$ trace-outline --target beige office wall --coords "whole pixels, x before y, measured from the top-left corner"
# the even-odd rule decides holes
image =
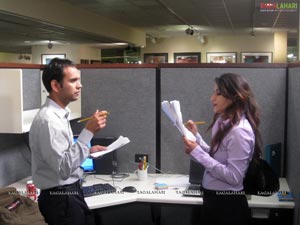
[[[53,48],[49,50],[47,46],[42,46],[38,45],[32,47],[32,63],[36,64],[40,64],[42,63],[41,58],[43,54],[50,54],[54,55],[59,54],[66,54],[66,58],[70,59],[76,63],[80,63],[80,59],[96,60],[100,60],[101,58],[101,53],[100,49],[86,45],[74,45],[70,44],[60,45],[53,44]]]
[[[32,58],[31,54],[25,54],[25,55],[30,57],[30,60],[20,59],[19,58],[20,54],[12,53],[8,53],[0,52],[0,63],[18,63],[31,64],[32,62]],[[22,55],[24,55],[23,53]]]
[[[287,32],[275,32],[274,35],[274,62],[277,63],[286,63],[287,61]]]
[[[240,62],[240,52],[273,52],[274,55],[274,37],[272,34],[268,35],[257,35],[253,37],[249,35],[233,35],[217,34],[215,35],[209,35],[205,36],[205,43],[203,44],[200,42],[197,35],[190,36],[176,37],[165,39],[156,39],[156,43],[154,45],[148,38],[146,47],[141,50],[142,55],[145,53],[168,53],[168,63],[174,63],[173,53],[178,52],[201,52],[201,61],[202,63],[206,62],[206,52],[237,52],[237,62]]]

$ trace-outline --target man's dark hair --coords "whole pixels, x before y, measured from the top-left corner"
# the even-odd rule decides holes
[[[75,67],[75,64],[70,60],[67,59],[53,58],[50,63],[44,68],[42,78],[43,83],[46,89],[49,93],[52,91],[51,85],[51,81],[54,80],[55,80],[62,85],[63,77],[64,79],[64,74],[63,72],[65,67],[67,67],[72,66],[70,67]]]

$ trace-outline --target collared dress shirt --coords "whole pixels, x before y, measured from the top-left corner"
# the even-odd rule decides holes
[[[203,140],[199,132],[196,136],[196,140],[198,145],[190,154],[193,160],[197,161],[205,167],[205,171],[203,177],[202,185],[205,189],[212,190],[222,190],[239,191],[243,190],[243,180],[254,151],[255,143],[255,136],[252,128],[248,120],[243,116],[238,124],[234,125],[222,141],[218,150],[212,157],[209,155],[210,147]],[[217,119],[212,128],[212,136],[214,136],[218,129],[222,129],[230,120],[222,120],[221,117]]]
[[[32,123],[29,135],[30,147],[32,154],[32,179],[36,186],[42,190],[73,183],[79,180],[82,176],[83,172],[80,166],[85,159],[90,155],[88,144],[93,137],[93,133],[84,128],[80,134],[75,145],[73,142],[73,134],[70,126],[69,119],[70,110],[67,107],[65,110],[48,97],[45,103],[41,108]]]

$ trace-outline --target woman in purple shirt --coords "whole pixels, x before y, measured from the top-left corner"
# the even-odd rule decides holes
[[[211,100],[215,114],[212,123],[209,128],[212,130],[212,140],[210,146],[205,143],[199,133],[195,124],[191,119],[187,123],[187,127],[196,137],[196,142],[191,141],[183,136],[186,152],[192,159],[200,163],[205,167],[205,171],[202,184],[203,188],[203,217],[205,224],[214,225],[244,225],[248,223],[250,214],[246,197],[243,192],[243,182],[248,166],[253,154],[261,155],[261,138],[258,128],[260,120],[258,113],[258,108],[252,92],[248,84],[244,78],[239,75],[228,73],[221,76],[215,79],[214,91]]]

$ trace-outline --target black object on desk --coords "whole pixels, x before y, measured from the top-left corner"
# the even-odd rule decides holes
[[[108,183],[98,183],[100,184],[96,184],[89,186],[83,186],[82,188],[84,196],[84,197],[88,197],[97,195],[113,193],[116,192],[116,188],[111,185]]]
[[[203,195],[202,191],[201,190],[203,174],[205,169],[204,168],[201,164],[196,162],[190,159],[189,181],[190,183],[183,192],[184,197],[185,196],[196,197],[202,197]]]
[[[105,174],[109,175],[113,174],[117,174],[117,151],[113,151],[113,152],[108,153],[100,157],[93,159],[94,161],[95,174]],[[91,140],[91,144],[92,146],[96,145],[107,146],[114,142],[114,141],[118,139],[114,137],[105,137],[101,138],[94,138]]]
[[[137,191],[135,187],[131,186],[127,186],[123,188],[122,191],[124,192],[128,192],[133,193]]]

